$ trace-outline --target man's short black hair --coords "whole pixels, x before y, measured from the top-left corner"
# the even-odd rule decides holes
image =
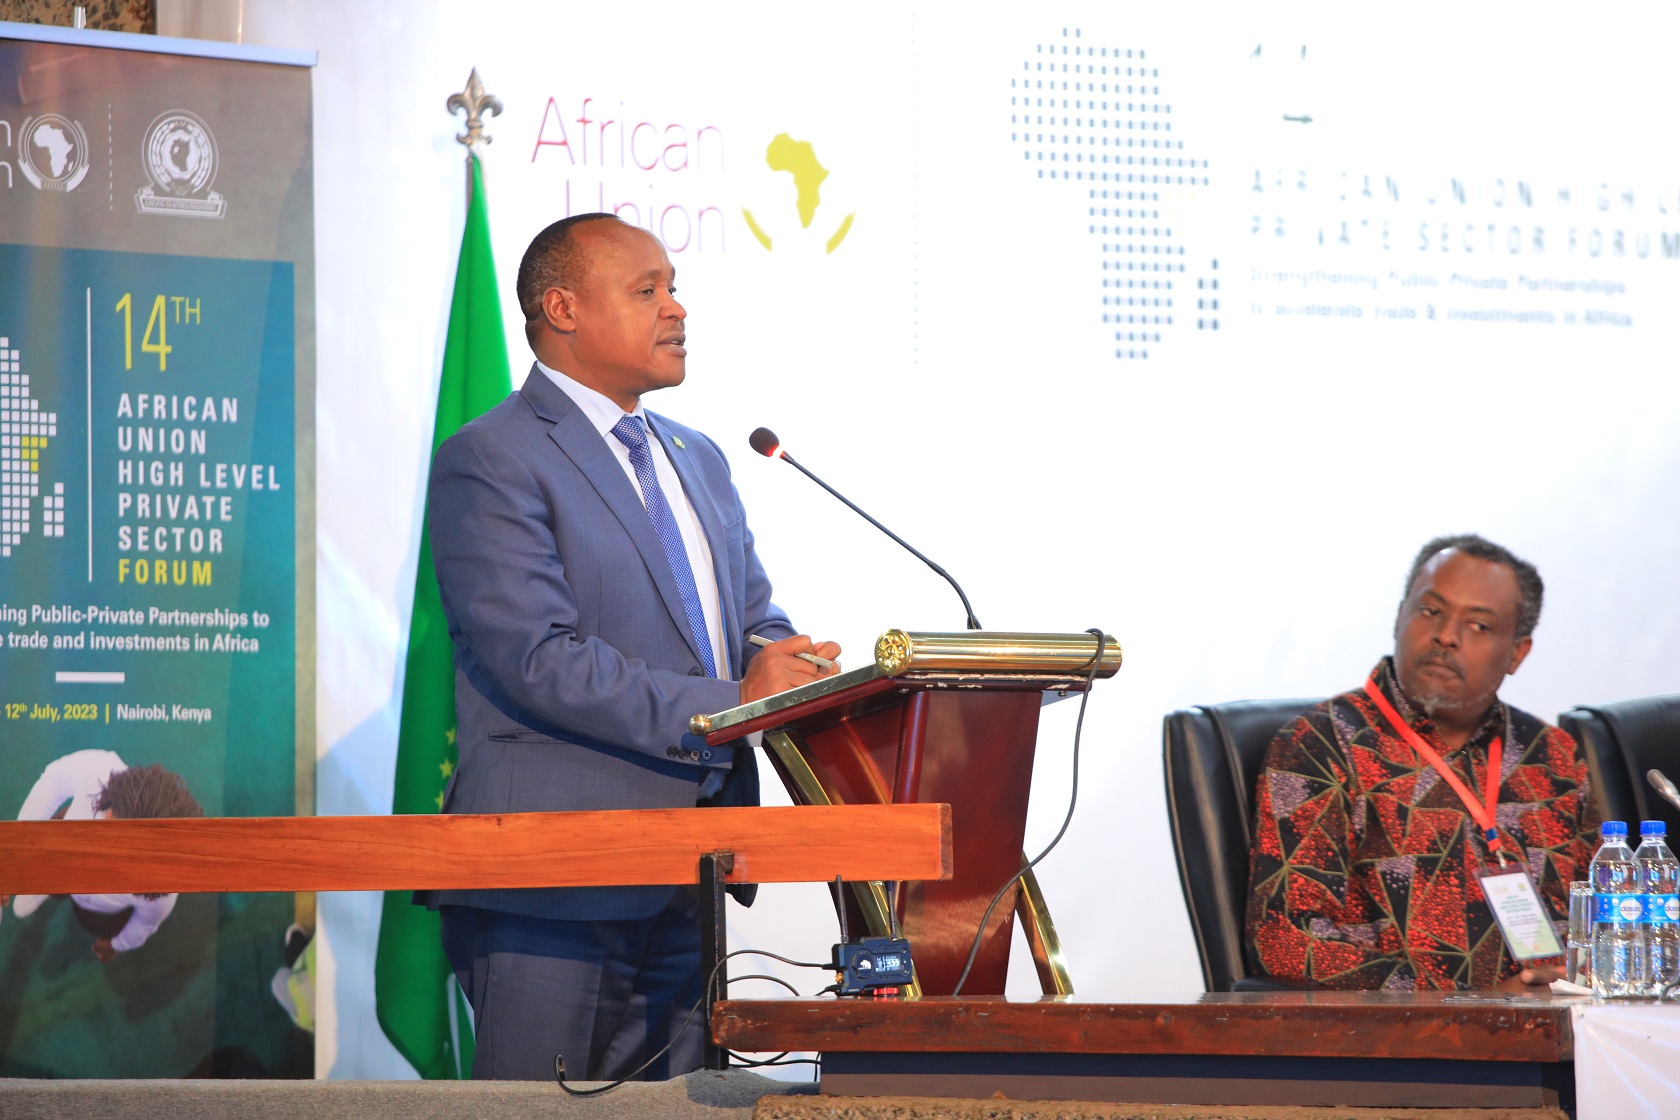
[[[1402,603],[1409,598],[1421,570],[1434,556],[1450,548],[1479,559],[1504,565],[1513,571],[1519,589],[1519,599],[1515,638],[1520,639],[1530,637],[1538,623],[1542,607],[1544,588],[1543,582],[1535,566],[1515,555],[1507,549],[1476,534],[1460,534],[1438,537],[1425,544],[1417,555],[1406,580]]]
[[[583,254],[572,232],[580,224],[599,220],[620,220],[612,213],[590,212],[570,216],[552,223],[537,234],[523,255],[516,279],[516,295],[525,318],[527,339],[533,343],[544,321],[542,299],[548,289],[573,287],[579,278],[576,274]]]
[[[112,811],[118,819],[195,818],[204,816],[203,810],[187,788],[181,776],[158,765],[150,765],[116,771],[111,774],[94,800],[93,807],[96,811]]]

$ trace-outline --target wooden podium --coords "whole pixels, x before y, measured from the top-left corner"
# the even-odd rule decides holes
[[[690,728],[714,746],[759,730],[769,757],[797,805],[950,803],[954,875],[947,881],[852,883],[844,902],[852,935],[887,936],[895,923],[912,943],[918,983],[912,994],[949,995],[957,983],[986,907],[1002,885],[1023,867],[1022,846],[1040,707],[1086,688],[1091,677],[1111,677],[1121,665],[1121,649],[1112,638],[1086,634],[1032,634],[977,631],[957,634],[923,634],[891,630],[878,639],[873,663],[758,702],[693,720]],[[1030,869],[994,912],[963,993],[1001,995],[1005,989],[1014,914],[1019,913],[1045,994],[1068,995],[1073,990],[1045,902]],[[834,835],[835,846],[848,844],[848,836]]]

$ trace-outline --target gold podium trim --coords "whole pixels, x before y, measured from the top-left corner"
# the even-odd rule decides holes
[[[973,631],[953,633],[925,633],[891,629],[878,637],[875,648],[876,664],[888,677],[918,671],[998,673],[1016,672],[1041,673],[1088,673],[1097,648],[1094,635],[1085,634]],[[1097,677],[1112,677],[1122,665],[1122,650],[1116,638],[1105,636]]]
[[[968,674],[1031,680],[1052,692],[1078,685],[1089,671],[1096,646],[1094,636],[1083,632],[1075,634],[977,631],[957,633],[923,633],[891,629],[877,638],[874,663],[716,713],[692,715],[688,728],[694,734],[707,735],[868,682],[885,678],[938,679],[941,675]],[[1117,639],[1107,636],[1097,678],[1113,677],[1122,665],[1122,651]]]
[[[1045,995],[1064,996],[1075,994],[1063,949],[1040,885],[1032,868],[1027,865],[1021,877],[1016,900],[1016,907],[1041,986],[1041,990]],[[1027,864],[1027,857],[1023,852],[1022,863]]]

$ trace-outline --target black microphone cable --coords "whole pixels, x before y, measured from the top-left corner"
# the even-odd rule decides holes
[[[1072,786],[1067,810],[1059,830],[1045,848],[1004,883],[994,896],[983,915],[963,969],[951,995],[959,995],[973,967],[991,917],[1007,891],[1021,879],[1027,871],[1036,867],[1059,843],[1067,832],[1077,803],[1080,768],[1079,764],[1083,722],[1089,697],[1106,648],[1107,634],[1099,628],[1089,628],[1085,632],[1096,637],[1097,647],[1086,676],[1086,687],[1081,698],[1073,746],[1073,763]]]
[[[603,1095],[631,1081],[671,1050],[677,1040],[688,1031],[701,1007],[709,1004],[709,998],[716,987],[717,973],[730,958],[743,955],[756,955],[768,957],[796,967],[816,968],[830,970],[832,965],[797,961],[769,951],[753,949],[743,949],[730,952],[715,964],[707,976],[702,995],[691,1008],[682,1025],[668,1042],[633,1071],[608,1084],[589,1089],[576,1089],[567,1083],[564,1056],[557,1053],[554,1062],[556,1082],[563,1091],[574,1097],[590,1097]],[[779,978],[757,974],[752,974],[729,980],[765,979],[781,984],[798,995],[797,989]],[[797,1059],[785,1063],[774,1061],[744,1063],[759,1065],[782,1064],[796,1064],[813,1060]],[[785,1052],[777,1058],[787,1057]]]

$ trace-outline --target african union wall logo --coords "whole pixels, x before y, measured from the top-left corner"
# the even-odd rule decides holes
[[[79,185],[88,172],[90,165],[88,141],[80,124],[59,114],[45,114],[25,121],[18,133],[17,153],[20,171],[29,182],[41,191],[65,193]]]
[[[210,189],[216,173],[217,149],[213,135],[203,120],[188,111],[176,110],[159,115],[146,130],[142,146],[142,162],[152,182],[137,192],[136,205],[139,212],[203,218],[223,218],[226,208],[225,197]]]
[[[792,213],[788,213],[785,198],[765,198],[759,212],[765,216],[761,222],[750,207],[743,206],[742,212],[751,233],[766,250],[773,251],[777,242],[798,244],[813,239],[806,231],[811,231],[822,205],[822,193],[831,171],[818,160],[814,146],[810,141],[793,139],[788,133],[780,133],[771,140],[766,150],[766,163],[772,172],[788,174],[794,189]],[[849,212],[834,225],[819,225],[813,236],[821,238],[825,253],[833,253],[849,234],[856,212]],[[791,221],[795,214],[799,223],[796,229]],[[825,216],[837,209],[830,207]]]

